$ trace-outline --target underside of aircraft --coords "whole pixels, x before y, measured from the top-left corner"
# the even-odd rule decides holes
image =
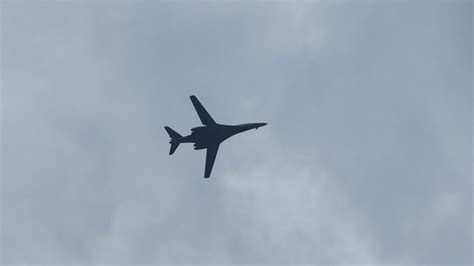
[[[268,123],[249,123],[237,125],[225,125],[216,123],[215,121],[199,101],[196,96],[192,95],[190,98],[193,105],[203,125],[203,126],[196,127],[191,129],[191,134],[184,137],[166,125],[165,128],[170,138],[171,147],[170,148],[169,155],[173,154],[181,143],[194,143],[194,150],[206,149],[206,161],[204,177],[206,178],[210,177],[211,173],[219,147],[222,142],[234,135],[251,129],[258,129],[258,128],[266,125]]]

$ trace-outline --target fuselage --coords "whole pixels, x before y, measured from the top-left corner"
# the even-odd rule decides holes
[[[170,146],[169,155],[173,154],[181,143],[194,143],[194,150],[206,149],[206,161],[204,174],[204,178],[209,178],[211,174],[212,170],[220,144],[231,136],[252,129],[257,129],[260,127],[267,125],[267,123],[249,123],[237,125],[225,125],[216,123],[215,121],[200,102],[195,95],[191,95],[190,99],[203,125],[203,126],[196,127],[191,129],[192,133],[187,136],[183,136],[168,126],[164,127],[170,138]]]
[[[194,146],[196,150],[203,149],[207,148],[212,145],[221,143],[230,137],[236,134],[252,129],[257,129],[262,126],[266,126],[266,123],[245,123],[247,124],[233,125],[229,125],[215,124],[213,125],[196,127],[191,129],[192,133],[189,135],[176,140],[177,142],[182,143],[195,143]]]

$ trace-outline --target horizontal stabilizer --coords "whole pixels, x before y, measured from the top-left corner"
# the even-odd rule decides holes
[[[175,152],[179,145],[179,143],[177,142],[172,142],[171,145],[169,153],[169,155],[171,155]]]
[[[169,127],[167,126],[165,126],[165,129],[169,135],[171,139],[177,139],[182,137],[181,135]]]
[[[178,133],[169,127],[165,125],[165,129],[169,135],[171,139],[170,143],[171,145],[169,153],[169,155],[171,155],[175,152],[178,147],[180,143],[179,143],[178,139],[182,138],[182,136]]]

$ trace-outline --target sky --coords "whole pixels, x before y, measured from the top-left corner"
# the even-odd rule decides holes
[[[473,264],[472,137],[473,37],[471,1],[358,1],[252,2],[64,1],[1,1],[1,14],[1,230],[0,261],[6,264],[29,263],[54,264],[259,263],[382,264]],[[268,122],[267,126],[235,136],[221,145],[211,178],[203,179],[205,151],[194,151],[191,145],[181,145],[173,156],[169,156],[168,136],[163,127],[169,126],[184,135],[201,124],[188,97],[194,93],[218,123]]]

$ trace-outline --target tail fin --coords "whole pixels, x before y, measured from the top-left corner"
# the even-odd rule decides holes
[[[177,142],[171,142],[171,145],[169,155],[172,155],[178,147],[179,145],[179,143]]]
[[[183,137],[178,133],[169,127],[167,126],[165,126],[165,129],[169,135],[171,139],[175,139]]]
[[[167,126],[165,126],[165,129],[169,135],[171,139],[170,142],[171,145],[169,155],[172,155],[178,147],[180,143],[176,140],[183,137],[181,135],[169,127]]]

